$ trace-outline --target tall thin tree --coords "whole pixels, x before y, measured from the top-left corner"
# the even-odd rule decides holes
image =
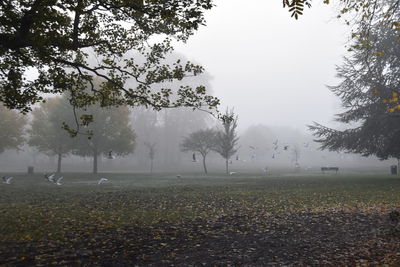
[[[151,143],[145,142],[144,144],[148,150],[148,156],[150,160],[150,173],[154,172],[153,171],[153,162],[155,157],[156,147],[156,143]]]
[[[214,150],[222,156],[225,160],[226,170],[226,174],[229,174],[229,160],[237,151],[237,143],[238,139],[236,131],[237,125],[238,115],[235,116],[233,109],[229,111],[228,108],[225,113],[221,118],[222,126],[222,130],[218,131],[216,135],[216,141],[215,145]]]

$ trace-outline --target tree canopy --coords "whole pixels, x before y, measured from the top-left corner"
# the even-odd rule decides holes
[[[129,116],[130,110],[125,105],[117,108],[102,108],[99,106],[92,106],[85,111],[80,110],[79,113],[88,113],[93,114],[93,123],[86,127],[87,131],[91,134],[87,136],[83,135],[79,135],[77,145],[72,153],[81,156],[93,157],[93,173],[97,173],[98,169],[97,159],[99,155],[104,154],[110,157],[119,156],[123,156],[132,153],[135,147],[135,140],[136,136],[129,121]]]
[[[207,95],[204,86],[193,88],[183,85],[172,98],[172,91],[167,87],[154,91],[152,85],[175,80],[181,80],[187,76],[194,76],[202,72],[203,68],[190,62],[182,63],[178,60],[171,64],[163,64],[164,56],[172,51],[171,38],[184,41],[197,30],[199,26],[204,24],[204,12],[212,8],[212,0],[195,1],[161,0],[149,1],[137,0],[127,1],[119,0],[73,1],[25,0],[19,1],[7,0],[0,3],[0,100],[6,107],[28,112],[34,104],[43,100],[43,93],[59,94],[65,92],[69,92],[72,104],[80,107],[98,103],[102,106],[123,105],[144,105],[159,109],[168,107],[187,106],[195,108],[214,108],[219,104],[218,99]],[[141,55],[141,61],[125,55],[132,50]],[[92,81],[94,77],[101,77],[102,81],[99,87],[95,86]],[[92,90],[85,90],[89,84]]]
[[[191,151],[195,152],[199,152],[201,154],[203,161],[203,165],[204,171],[207,175],[206,158],[208,153],[215,149],[217,132],[212,129],[206,129],[202,130],[199,130],[191,133],[182,140],[181,146],[181,150],[185,152]]]
[[[26,122],[26,118],[14,111],[9,110],[2,105],[0,105],[0,154],[6,149],[18,149],[24,142],[24,129]]]
[[[32,115],[33,115],[30,129],[28,130],[29,136],[28,144],[37,148],[39,152],[45,153],[50,156],[57,155],[58,157],[57,172],[61,172],[61,163],[62,157],[69,153],[73,148],[73,144],[76,139],[71,138],[70,134],[62,128],[62,123],[72,124],[74,119],[74,115],[68,101],[65,96],[61,97],[56,97],[48,99],[38,107],[33,110]]]

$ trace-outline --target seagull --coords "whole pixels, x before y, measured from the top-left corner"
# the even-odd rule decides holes
[[[54,182],[55,184],[60,186],[61,184],[62,186],[61,181],[63,178],[63,176],[62,176],[58,178],[57,181]]]
[[[288,150],[289,145],[285,145],[284,148],[284,150]]]
[[[11,180],[14,178],[11,176],[3,176],[2,179],[3,179],[3,183],[6,184],[11,184]]]
[[[231,172],[228,174],[232,175],[237,173],[236,172]]]
[[[54,178],[55,174],[54,173],[50,175],[49,176],[46,172],[46,174],[44,174],[44,177],[50,182],[55,183],[55,178],[54,180],[55,176]]]
[[[99,185],[103,183],[108,182],[108,179],[106,178],[100,178],[100,180],[98,182]]]
[[[250,146],[248,147],[254,150],[257,149],[253,146]]]

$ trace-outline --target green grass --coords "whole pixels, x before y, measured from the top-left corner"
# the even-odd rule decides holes
[[[48,183],[41,175],[28,176],[24,174],[15,174],[12,185],[0,184],[0,239],[5,242],[34,241],[65,238],[71,232],[89,230],[93,228],[117,228],[129,225],[154,224],[162,222],[176,223],[198,218],[213,219],[228,216],[245,215],[251,217],[264,216],[268,214],[307,211],[319,211],[338,209],[365,209],[369,210],[390,209],[400,206],[400,177],[384,175],[357,175],[281,176],[264,177],[251,174],[243,174],[235,176],[182,174],[182,178],[178,179],[175,174],[110,174],[96,175],[73,173],[68,173],[64,175],[64,185],[60,186]],[[97,185],[98,177],[106,177],[110,179],[108,184]]]

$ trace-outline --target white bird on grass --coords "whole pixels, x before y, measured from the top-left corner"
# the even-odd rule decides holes
[[[100,178],[100,180],[98,182],[99,185],[103,183],[108,182],[108,179],[106,178]]]
[[[60,186],[61,184],[62,186],[61,182],[63,178],[63,176],[62,176],[58,178],[57,181],[54,182],[55,184]]]
[[[236,172],[231,172],[228,174],[232,175],[237,173]]]
[[[3,179],[3,183],[6,184],[11,184],[11,180],[14,178],[11,176],[3,176],[2,179]]]
[[[46,172],[44,175],[44,177],[50,182],[55,183],[55,176],[54,178],[55,174],[54,173],[50,175],[49,176]]]

